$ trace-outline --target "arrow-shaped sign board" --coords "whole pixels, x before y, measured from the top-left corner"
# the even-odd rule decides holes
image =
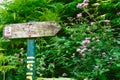
[[[14,38],[33,38],[38,37],[49,36],[53,36],[61,29],[60,25],[59,25],[55,22],[28,22],[30,23],[15,24],[13,24],[5,25],[4,30],[4,37],[7,38],[11,39]]]

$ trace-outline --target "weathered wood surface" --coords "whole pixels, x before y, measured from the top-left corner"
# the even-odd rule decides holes
[[[7,38],[11,39],[14,38],[33,38],[38,37],[49,36],[53,36],[61,29],[60,25],[55,22],[32,22],[28,23],[16,24],[13,24],[5,25],[4,30],[4,37]]]

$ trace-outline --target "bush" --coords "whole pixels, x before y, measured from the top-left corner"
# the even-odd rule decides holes
[[[78,79],[79,80],[109,80],[113,79],[117,80],[120,79],[119,72],[119,66],[120,68],[119,59],[120,58],[119,51],[120,53],[119,46],[120,43],[119,38],[119,28],[120,14],[119,9],[120,11],[120,5],[119,0],[85,0],[76,0],[70,1],[66,0],[62,1],[58,0],[59,1],[53,0],[41,0],[43,1],[35,0],[28,0],[24,1],[18,0],[14,0],[13,2],[4,4],[5,8],[1,8],[0,10],[1,12],[0,17],[1,21],[0,22],[2,28],[4,24],[26,22],[34,20],[37,21],[48,21],[52,20],[56,21],[61,24],[62,28],[62,30],[55,37],[51,37],[37,38],[36,41],[36,52],[37,62],[36,71],[37,77],[73,77]],[[3,47],[7,49],[7,55],[12,55],[13,57],[15,53],[21,54],[20,55],[19,59],[25,59],[25,56],[26,50],[22,50],[22,55],[20,48],[22,48],[26,49],[26,42],[23,43],[24,39],[20,39],[22,40],[12,40],[7,42],[5,47]],[[25,65],[23,68],[23,66],[25,62],[24,61],[22,62],[17,62],[20,67],[14,71],[20,73],[18,74],[25,73]],[[18,76],[16,79],[20,79],[22,77]],[[23,71],[19,71],[22,67]]]

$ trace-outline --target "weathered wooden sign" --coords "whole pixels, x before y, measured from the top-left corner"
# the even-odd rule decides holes
[[[13,24],[5,25],[4,30],[4,37],[7,38],[11,39],[14,38],[31,38],[38,37],[49,36],[53,36],[61,29],[60,25],[59,25],[55,22],[29,22],[31,23]]]
[[[35,80],[35,57],[36,59],[35,54],[35,40],[30,38],[32,38],[38,37],[49,36],[53,36],[61,29],[60,25],[59,25],[55,22],[30,22],[30,23],[14,24],[10,24],[5,26],[4,29],[4,37],[7,38],[11,39],[16,38],[29,38],[28,40],[28,44],[27,57],[27,67],[26,80]]]

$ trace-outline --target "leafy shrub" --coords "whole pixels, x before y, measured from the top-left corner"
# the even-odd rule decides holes
[[[119,72],[119,66],[120,68],[119,59],[120,58],[119,51],[120,53],[119,46],[120,43],[119,38],[119,31],[120,11],[119,13],[120,8],[120,4],[119,0],[75,0],[71,1],[66,0],[62,1],[58,0],[27,0],[23,1],[19,0],[14,0],[14,2],[8,3],[4,3],[5,8],[1,8],[0,11],[0,16],[1,22],[0,20],[1,28],[2,28],[4,24],[26,22],[33,20],[38,21],[48,21],[52,20],[56,21],[60,23],[63,29],[59,32],[58,36],[53,37],[37,38],[36,41],[36,54],[37,60],[36,73],[38,77],[74,77],[78,79],[79,80],[109,80],[113,79],[118,80],[120,79]],[[20,50],[21,47],[25,49],[26,49],[26,42],[23,43],[24,39],[20,39],[22,40],[12,40],[7,42],[5,47],[3,47],[7,49],[7,55],[12,55],[12,58],[16,52],[17,53],[19,54],[16,54],[21,56],[17,58],[19,59],[23,59],[25,60],[25,56],[26,50]],[[16,79],[19,79],[23,77],[18,76],[22,73],[25,73],[25,64],[24,66],[25,61],[19,62],[15,61],[13,62],[17,62],[18,68],[19,69],[15,70],[16,74],[18,72],[18,75]],[[5,42],[1,42],[2,44]]]

